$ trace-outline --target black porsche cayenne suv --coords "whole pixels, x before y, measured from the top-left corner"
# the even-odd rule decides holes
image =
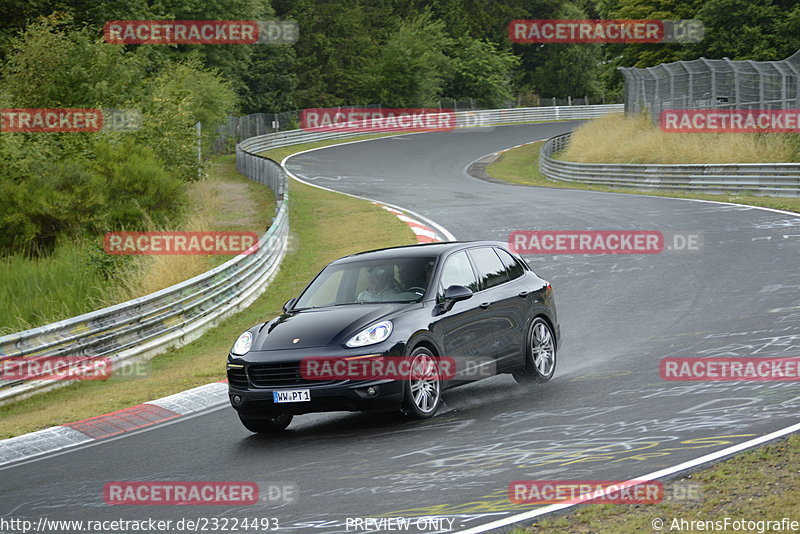
[[[444,389],[500,373],[511,373],[519,383],[545,382],[553,376],[560,334],[551,284],[537,276],[522,259],[497,242],[448,242],[391,248],[350,255],[328,264],[298,296],[285,303],[283,315],[245,331],[236,341],[228,355],[227,368],[230,401],[245,427],[254,432],[280,431],[288,427],[294,415],[327,411],[401,410],[411,417],[426,418],[435,415]]]

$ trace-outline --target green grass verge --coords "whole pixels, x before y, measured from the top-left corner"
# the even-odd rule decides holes
[[[416,243],[414,236],[408,227],[388,212],[368,202],[311,187],[292,181],[290,185],[290,221],[291,235],[288,252],[283,261],[279,272],[264,294],[245,310],[227,319],[190,344],[158,356],[149,362],[149,376],[136,379],[113,378],[107,381],[84,381],[0,407],[0,439],[6,438],[120,409],[225,378],[225,359],[232,343],[243,330],[278,315],[284,302],[297,294],[325,264],[344,255],[370,249]]]
[[[726,194],[706,194],[696,193],[640,191],[624,188],[615,188],[585,184],[577,182],[556,182],[548,180],[539,172],[539,151],[543,142],[537,142],[504,152],[499,158],[487,166],[485,172],[493,178],[513,183],[542,187],[576,189],[634,194],[680,198],[686,198],[730,202],[778,209],[795,212],[800,212],[800,198],[765,197],[745,194],[730,195]]]
[[[527,528],[514,530],[514,534],[561,534],[566,533],[585,534],[601,532],[605,534],[627,534],[635,532],[657,532],[652,523],[657,518],[663,521],[662,532],[698,532],[709,528],[678,528],[673,522],[676,518],[688,521],[723,521],[727,517],[732,520],[779,521],[783,518],[800,521],[800,501],[797,497],[797,489],[800,485],[800,436],[792,435],[788,439],[744,453],[707,469],[693,473],[689,479],[696,486],[698,498],[682,500],[665,500],[658,504],[624,505],[597,504],[580,506],[567,514],[544,519]],[[668,495],[675,486],[686,484],[687,479],[665,484]],[[755,529],[741,528],[738,532],[759,532]],[[735,532],[719,529],[716,531]]]
[[[60,241],[51,255],[44,258],[33,258],[18,254],[0,258],[0,270],[3,274],[0,283],[0,335],[5,335],[91,311],[105,306],[105,297],[116,283],[103,274],[104,253],[97,242],[88,239]]]
[[[219,192],[220,201],[216,211],[210,215],[212,229],[219,231],[253,231],[262,234],[268,229],[272,222],[276,204],[275,194],[268,188],[241,175],[236,169],[235,155],[227,155],[216,158],[211,165],[210,174],[215,182],[224,190]],[[229,260],[230,256],[218,255],[207,256],[210,269]]]

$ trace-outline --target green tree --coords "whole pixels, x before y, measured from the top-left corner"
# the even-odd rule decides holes
[[[531,69],[530,83],[539,95],[546,97],[567,97],[596,96],[602,92],[599,78],[601,59],[600,45],[580,43],[570,44],[552,43],[554,44],[539,44],[519,45],[526,47],[524,57]],[[539,18],[574,19],[586,19],[588,14],[573,2],[561,4],[551,17],[536,17]]]
[[[195,126],[198,121],[203,125],[204,145],[207,149],[215,135],[215,128],[235,109],[237,101],[230,84],[216,73],[203,69],[199,58],[192,58],[174,65],[148,80],[147,94],[140,102],[143,115],[143,127],[134,134],[136,139],[153,150],[168,171],[185,180],[197,179],[197,139]]]
[[[452,39],[446,35],[444,22],[433,19],[430,11],[427,10],[410,20],[401,22],[396,30],[385,43],[371,70],[373,100],[389,106],[398,107],[431,106],[436,104],[441,95],[445,80],[452,75],[452,67],[445,51],[452,46]]]
[[[797,24],[800,20],[800,6],[795,2],[782,2],[770,0],[710,0],[699,5],[696,15],[705,25],[705,40],[689,48],[693,58],[701,55],[711,58],[728,57],[735,60],[782,60],[800,49],[800,35]]]
[[[368,70],[378,53],[380,41],[393,17],[382,1],[367,2],[360,0],[279,0],[273,3],[279,18],[297,20],[300,28],[300,39],[293,47],[297,57],[294,71],[297,78],[297,89],[294,101],[299,108],[324,107],[363,103],[373,96],[369,92],[370,81]]]
[[[452,75],[447,81],[443,93],[455,99],[473,98],[479,106],[488,108],[506,106],[514,97],[512,84],[513,72],[520,60],[510,52],[498,50],[492,42],[466,37],[456,40],[455,46],[452,50],[450,60]]]

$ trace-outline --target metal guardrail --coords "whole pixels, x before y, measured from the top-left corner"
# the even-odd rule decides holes
[[[264,150],[303,143],[362,136],[365,132],[307,132],[300,129],[254,137],[243,141],[236,146],[236,163],[240,173],[271,188],[280,200],[273,224],[259,240],[259,249],[255,254],[238,256],[218,267],[184,282],[143,297],[30,330],[0,337],[0,363],[15,358],[77,357],[85,362],[106,358],[114,364],[133,358],[145,358],[192,341],[224,317],[246,306],[264,290],[274,275],[283,256],[288,237],[287,172],[277,163],[256,154]],[[456,128],[478,127],[539,121],[574,120],[593,118],[622,110],[622,104],[548,107],[456,112]],[[64,383],[42,380],[0,381],[0,403],[56,387]]]
[[[603,164],[570,162],[554,159],[553,155],[568,146],[571,132],[550,139],[541,146],[539,160],[540,170],[546,178],[554,181],[577,182],[618,187],[625,187],[649,190],[667,190],[700,191],[712,193],[748,192],[755,195],[791,197],[800,196],[800,164],[794,163],[668,164]]]
[[[212,151],[217,154],[230,153],[233,146],[249,138],[277,132],[296,129],[300,121],[301,110],[294,110],[277,113],[253,113],[241,116],[229,116],[226,121],[217,128],[217,135],[212,146]],[[562,109],[570,107],[583,107],[584,111],[589,108],[596,108],[600,105],[598,100],[593,106],[589,106],[591,101],[588,97],[578,98],[555,98],[542,99],[537,107],[548,107]],[[440,101],[438,107],[445,110],[459,112],[472,112],[476,111],[474,99],[453,100],[448,98]],[[352,109],[369,109],[377,111],[387,107],[380,104],[368,104],[359,106],[342,106],[335,109],[345,112]]]
[[[264,290],[275,274],[284,253],[289,231],[288,218],[288,197],[285,193],[287,177],[281,166],[271,160],[244,152],[237,154],[237,162],[245,175],[272,188],[279,200],[274,219],[268,230],[260,237],[258,250],[252,254],[240,255],[209,271],[178,284],[149,295],[99,310],[26,331],[0,337],[0,364],[22,357],[26,360],[65,357],[74,365],[88,365],[101,359],[116,367],[119,362],[136,357],[147,357],[194,340],[224,317],[247,306]],[[34,380],[0,381],[0,402],[63,385],[64,381]]]
[[[487,127],[505,124],[526,123],[540,121],[576,120],[596,118],[611,113],[622,112],[625,107],[621,104],[607,104],[605,105],[544,107],[470,111],[456,112],[456,128]],[[382,132],[372,131],[334,131],[330,132],[298,130],[289,130],[283,132],[266,134],[242,141],[237,147],[237,155],[239,150],[246,150],[252,153],[256,153],[275,148],[305,143],[362,136]],[[387,132],[398,135],[405,133],[400,131]]]

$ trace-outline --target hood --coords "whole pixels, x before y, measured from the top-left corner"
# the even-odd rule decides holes
[[[315,309],[308,309],[286,313],[266,324],[255,335],[252,351],[265,351],[323,347],[343,344],[360,330],[388,317],[400,309],[420,304],[390,303],[381,303],[377,304],[357,304]]]

